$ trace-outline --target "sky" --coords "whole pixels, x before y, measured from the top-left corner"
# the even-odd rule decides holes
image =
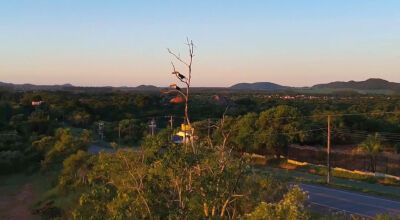
[[[306,1],[250,0],[243,1],[229,0],[173,1],[166,0],[120,1],[87,0],[83,1],[0,0],[0,81],[15,83],[56,84],[70,83],[81,86],[136,86],[144,84],[167,86],[175,81],[170,62],[174,60],[165,48],[169,48],[186,58],[188,53],[184,43],[188,36],[196,44],[193,68],[192,86],[228,86],[241,82],[272,82],[289,86],[306,86],[333,81],[364,80],[370,78],[381,78],[400,83],[400,0],[375,1],[365,0]],[[179,72],[186,73],[184,66],[177,65]]]

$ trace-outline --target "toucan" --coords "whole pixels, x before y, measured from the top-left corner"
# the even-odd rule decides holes
[[[175,84],[171,84],[170,86],[171,88],[175,88],[175,89],[180,91],[181,90],[180,87],[179,87]]]
[[[175,71],[171,73],[174,74],[178,77],[178,78],[182,80],[186,78],[186,77],[178,72],[179,71]]]

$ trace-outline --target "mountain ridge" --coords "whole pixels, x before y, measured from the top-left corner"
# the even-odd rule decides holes
[[[346,89],[367,90],[387,90],[400,91],[400,83],[392,82],[390,82],[386,80],[378,78],[369,78],[369,79],[362,81],[355,81],[353,80],[345,82],[343,81],[337,81],[329,83],[321,84],[314,85],[312,88],[316,88],[320,89],[322,88],[337,89]]]
[[[83,90],[87,89],[96,90],[127,90],[148,91],[156,91],[160,90],[160,88],[152,85],[140,85],[136,87],[132,87],[122,86],[118,87],[106,86],[75,86],[69,83],[64,84],[60,85],[37,85],[29,83],[20,84],[16,84],[3,82],[0,81],[0,88],[11,89],[9,90],[26,91],[34,91],[43,90],[58,91],[63,90],[61,91],[68,90],[66,91],[73,90]]]
[[[269,82],[257,82],[255,83],[239,83],[227,88],[238,90],[278,90],[283,90],[288,88],[290,87],[280,85],[275,83]]]
[[[242,91],[259,91],[263,92],[290,90],[301,92],[304,91],[318,92],[323,90],[334,91],[346,90],[363,91],[368,91],[368,93],[381,93],[379,91],[393,91],[391,92],[400,94],[400,83],[392,82],[378,78],[370,78],[363,81],[337,81],[315,85],[308,87],[296,87],[286,86],[270,82],[240,83],[235,84],[229,87],[216,87],[216,89],[220,89]],[[21,91],[49,90],[53,91],[64,90],[68,91],[85,90],[106,90],[110,91],[114,90],[137,91],[151,91],[156,92],[166,87],[159,87],[152,85],[141,85],[134,87],[123,86],[119,87],[105,86],[98,87],[82,86],[75,86],[68,83],[61,85],[36,85],[28,83],[24,84],[17,84],[0,82],[0,88]],[[192,87],[199,89],[207,87]]]

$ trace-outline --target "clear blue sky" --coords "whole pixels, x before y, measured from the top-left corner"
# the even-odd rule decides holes
[[[175,79],[171,76],[170,57],[166,50],[167,47],[180,52],[184,57],[186,50],[183,44],[187,35],[197,44],[193,80],[195,86],[227,86],[239,82],[269,81],[292,86],[305,86],[317,83],[339,80],[362,80],[372,77],[378,77],[393,81],[400,82],[400,1],[337,0],[333,1],[205,1],[72,1],[10,0],[0,2],[0,81],[19,83],[54,84],[71,83],[75,85],[122,85],[133,86],[144,84],[165,86]]]

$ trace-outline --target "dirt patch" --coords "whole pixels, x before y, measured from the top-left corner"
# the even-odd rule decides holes
[[[30,219],[34,219],[34,217],[31,213],[29,209],[30,204],[34,198],[34,194],[31,183],[26,183],[19,189],[14,192],[6,192],[3,188],[0,192],[0,219],[16,220],[25,219],[29,220]]]

